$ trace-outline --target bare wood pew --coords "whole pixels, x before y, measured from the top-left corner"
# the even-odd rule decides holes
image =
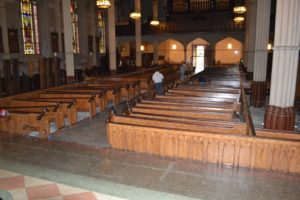
[[[36,106],[38,107],[32,107],[6,108],[9,112],[10,115],[7,118],[7,124],[0,123],[0,130],[7,133],[12,134],[18,134],[25,135],[33,131],[39,131],[39,138],[47,138],[50,133],[50,122],[55,119],[56,124],[58,128],[62,128],[64,126],[64,122],[63,117],[61,112],[52,112],[45,108]]]
[[[191,100],[202,101],[206,101],[223,102],[232,102],[230,103],[237,102],[233,99],[222,98],[216,97],[218,98],[212,97],[206,97],[191,95],[183,95],[171,93],[166,92],[165,95],[156,97],[159,99],[170,99],[187,100]]]
[[[111,77],[109,78],[101,79],[97,79],[94,81],[88,82],[88,84],[100,84],[104,83],[109,84],[122,85],[120,86],[129,88],[127,87],[129,86],[130,91],[131,95],[135,95],[135,97],[139,97],[141,94],[141,89],[140,85],[141,81],[139,80],[134,80],[136,79],[131,80],[127,78],[121,78]]]
[[[185,121],[179,120],[175,117],[170,116],[169,118],[165,118],[162,115],[161,118],[157,118],[153,117],[150,113],[149,115],[145,114],[134,115],[130,114],[126,116],[112,116],[109,120],[109,122],[130,124],[151,127],[171,128],[183,130],[201,131],[214,133],[237,134],[245,134],[247,128],[245,123],[233,123],[221,121],[204,120],[194,119],[190,121]],[[158,116],[160,115],[155,115]]]
[[[300,142],[292,140],[282,140],[270,138],[262,138],[243,135],[209,133],[200,131],[182,130],[178,129],[155,127],[148,127],[137,125],[122,123],[108,122],[108,133],[109,143],[113,148],[166,157],[177,158],[181,158],[201,161],[204,163],[212,163],[229,166],[261,169],[273,171],[278,171],[288,173],[300,173]]]
[[[34,97],[34,98],[39,99],[52,99],[69,100],[76,99],[76,103],[77,109],[78,111],[82,111],[89,112],[91,118],[95,116],[96,114],[96,96],[88,94],[67,93],[63,93],[60,92],[56,93],[41,93]]]
[[[239,102],[228,99],[215,98],[203,97],[188,96],[178,95],[174,95],[166,93],[166,95],[156,97],[157,99],[166,100],[170,100],[187,101],[204,102],[209,102],[222,103],[222,104],[227,103],[231,104],[234,109],[237,113],[240,112],[241,105]]]
[[[143,99],[142,98],[141,103],[153,104],[164,105],[169,105],[185,107],[188,106],[201,106],[210,108],[211,107],[215,108],[232,109],[233,107],[231,102],[212,102],[206,101],[188,100],[184,100],[168,99],[164,99],[156,98],[154,99],[149,100]]]
[[[238,94],[225,93],[224,91],[223,93],[217,92],[218,93],[211,91],[204,91],[206,92],[200,91],[195,91],[180,89],[169,89],[168,92],[170,94],[182,95],[195,96],[204,97],[217,98],[228,99],[232,99],[236,101],[239,101],[240,95]]]
[[[193,84],[176,84],[174,88],[172,89],[176,90],[178,87],[178,89],[182,89],[190,91],[209,91],[218,93],[219,92],[224,92],[234,94],[240,94],[240,89],[235,88],[223,87],[211,87],[211,85],[208,85],[200,87],[199,85]]]
[[[58,89],[60,90],[53,89],[47,90],[46,89],[45,93],[50,94],[61,94],[59,93],[67,94],[71,94],[90,95],[98,97],[96,99],[95,97],[96,105],[97,106],[98,106],[100,110],[100,111],[104,111],[107,107],[108,102],[107,93],[105,90],[86,88],[77,87],[75,88]],[[118,101],[117,99],[119,98],[116,96],[118,95],[110,94],[114,96],[110,96],[114,102]]]
[[[76,101],[75,99],[62,101],[60,99],[58,100],[56,99],[55,101],[45,100],[41,100],[30,98],[32,99],[14,99],[11,101],[9,103],[10,106],[17,107],[35,106],[50,107],[57,106],[62,112],[64,116],[68,117],[69,125],[71,126],[77,124],[78,120],[77,114]]]
[[[125,82],[123,81],[117,82],[109,80],[99,80],[95,81],[91,81],[87,83],[87,86],[90,87],[97,87],[105,85],[106,86],[114,86],[121,87],[121,95],[127,99],[127,101],[131,101],[136,99],[134,98],[139,98],[141,90],[140,92],[140,90],[139,81],[131,82]]]
[[[137,107],[133,107],[132,110],[134,112],[150,113],[154,113],[164,115],[184,116],[189,116],[200,119],[222,120],[227,121],[231,121],[233,118],[233,114],[231,113],[226,112],[222,113],[221,112],[205,111],[206,112],[195,111],[191,109],[185,108],[172,109],[166,108],[155,108]]]
[[[142,101],[141,103],[137,103],[135,106],[135,107],[140,108],[158,108],[156,109],[162,108],[162,109],[166,108],[173,109],[184,108],[185,110],[200,111],[208,111],[229,113],[233,113],[233,108],[223,108],[219,106],[219,107],[210,106],[200,105],[179,104],[177,105],[164,103],[164,104],[153,103],[150,101],[146,102]]]

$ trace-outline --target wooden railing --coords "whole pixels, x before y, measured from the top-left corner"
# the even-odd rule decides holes
[[[252,119],[251,114],[249,110],[249,104],[248,104],[244,88],[242,78],[240,78],[241,97],[241,110],[240,112],[243,119],[247,124],[247,134],[255,136],[256,135],[254,125]]]
[[[161,22],[159,26],[157,27],[151,26],[148,24],[142,24],[142,35],[149,34],[173,33],[177,33],[200,32],[240,32],[244,31],[245,28],[244,23],[236,23],[231,20],[222,20],[218,21],[201,21],[186,23],[165,22]],[[128,25],[121,25],[117,26],[116,31],[117,36],[134,35],[134,27],[133,23]]]

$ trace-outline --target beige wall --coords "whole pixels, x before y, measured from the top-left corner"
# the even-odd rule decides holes
[[[243,48],[243,46],[239,41],[232,38],[226,38],[216,43],[215,48],[215,59],[216,63],[225,64],[234,64],[239,62],[242,56]],[[232,49],[228,49],[228,45],[229,43],[232,44]]]
[[[168,61],[171,63],[179,63],[184,61],[184,49],[183,45],[179,42],[173,39],[169,39],[159,44],[159,56],[164,56],[166,61]],[[173,47],[171,46],[176,45],[176,49],[171,48]]]

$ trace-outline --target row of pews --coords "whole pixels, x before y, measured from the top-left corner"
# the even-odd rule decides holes
[[[134,104],[143,95],[153,94],[153,84],[151,80],[153,69],[142,73],[144,74],[140,78],[138,74],[129,75],[122,77],[108,77],[104,78],[94,77],[88,79],[83,82],[79,83],[54,87],[47,89],[8,97],[0,99],[0,109],[7,111],[9,115],[0,117],[0,131],[15,134],[27,135],[33,131],[37,131],[40,138],[47,138],[51,132],[51,125],[54,124],[57,129],[61,129],[67,126],[72,126],[78,123],[78,112],[84,112],[89,113],[89,117],[92,118],[96,116],[97,112],[102,112],[109,109],[113,109],[122,102],[127,102],[128,105]],[[158,69],[164,72],[169,85],[177,80],[178,68],[162,68]]]
[[[123,115],[119,116],[112,113],[109,118],[107,131],[108,141],[112,148],[116,149],[166,157],[177,159],[187,159],[201,161],[204,163],[210,163],[225,166],[249,168],[277,171],[288,173],[300,173],[300,135],[290,132],[276,132],[268,130],[254,129],[247,103],[242,81],[238,78],[239,72],[234,69],[230,68],[229,71],[223,69],[209,69],[209,73],[205,72],[206,73],[200,74],[208,80],[217,80],[219,75],[213,76],[213,70],[218,74],[224,74],[219,78],[224,82],[224,77],[228,78],[226,85],[221,82],[208,81],[205,86],[201,87],[199,83],[193,81],[189,83],[176,84],[174,88],[169,88],[164,96],[158,96],[151,100],[147,99],[143,99],[134,106],[128,109]],[[235,75],[232,83],[230,83],[229,73]],[[202,74],[209,74],[208,76]]]

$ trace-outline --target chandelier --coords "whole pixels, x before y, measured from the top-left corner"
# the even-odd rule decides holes
[[[109,0],[96,0],[96,4],[98,8],[102,9],[106,9],[110,7],[111,5]]]
[[[242,16],[236,16],[235,18],[234,16],[234,21],[238,23],[241,22],[245,21],[244,20],[244,17]]]
[[[150,25],[154,26],[158,26],[159,25],[158,16],[158,1],[156,0],[151,1],[153,2],[153,18],[150,22]]]
[[[246,12],[246,7],[244,6],[236,6],[233,8],[233,12],[238,14],[242,14]]]
[[[151,20],[150,24],[153,26],[158,26],[160,22],[157,20]]]
[[[138,19],[141,18],[141,13],[139,12],[131,12],[130,14],[130,18],[134,19]]]

